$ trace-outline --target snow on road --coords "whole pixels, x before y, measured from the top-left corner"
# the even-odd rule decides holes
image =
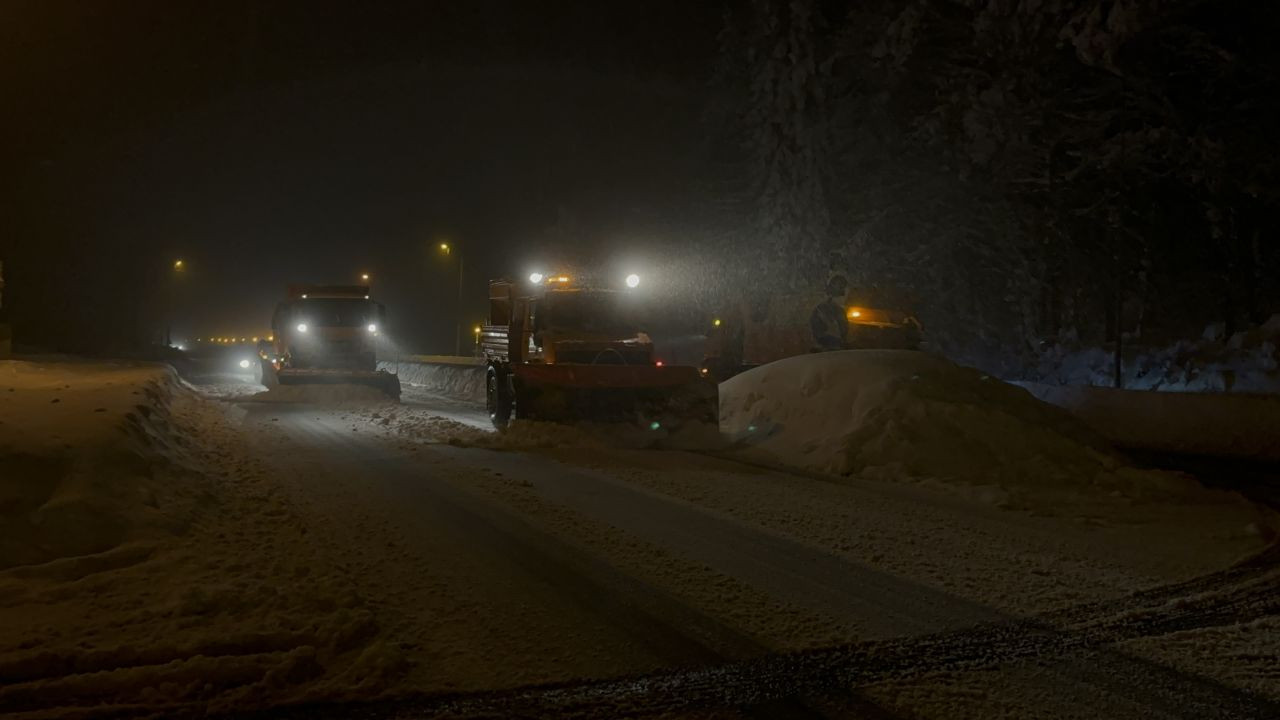
[[[0,405],[0,467],[46,468],[24,483],[0,473],[0,519],[26,521],[0,577],[0,710],[42,716],[92,715],[100,709],[226,711],[299,702],[419,698],[644,674],[658,679],[586,701],[594,707],[691,681],[689,717],[709,711],[701,686],[738,661],[765,663],[742,677],[745,703],[807,704],[784,687],[815,682],[813,659],[832,651],[863,675],[845,675],[838,705],[917,717],[1074,716],[1144,717],[1212,706],[1225,718],[1256,701],[1245,690],[1280,699],[1271,663],[1278,649],[1272,626],[1280,576],[1271,565],[1227,582],[1209,575],[1264,548],[1263,514],[1235,498],[1181,487],[1117,498],[1107,453],[1070,429],[1037,440],[1040,465],[1013,452],[988,467],[1015,502],[990,501],[977,475],[924,478],[911,474],[942,460],[879,462],[921,438],[930,451],[952,447],[919,424],[962,422],[995,418],[1002,431],[1034,435],[1038,413],[971,389],[936,388],[923,409],[867,440],[879,455],[846,476],[765,470],[711,441],[709,453],[662,449],[670,439],[628,430],[530,424],[497,435],[480,408],[407,387],[402,404],[371,398],[331,397],[328,402],[267,402],[217,380],[190,393],[164,369],[148,366],[40,367],[19,363],[8,376],[15,389]],[[21,541],[47,512],[65,484],[112,512],[123,530],[92,546],[48,545],[38,557]],[[569,699],[530,691],[514,707],[480,701],[478,714],[503,715]],[[1037,507],[1057,480],[1075,482],[1068,508]],[[866,665],[900,643],[910,665]],[[1104,476],[1082,485],[1065,474],[1076,461]],[[771,680],[768,667],[784,651],[802,651]],[[1020,472],[1047,464],[1054,472],[1026,481]],[[887,407],[905,390],[880,388]],[[755,405],[783,408],[763,392]],[[793,414],[774,426],[804,427]]]

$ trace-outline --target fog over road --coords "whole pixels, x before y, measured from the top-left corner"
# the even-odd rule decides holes
[[[1253,695],[1140,656],[1125,645],[1165,631],[1160,625],[1125,621],[1188,590],[1171,585],[1167,595],[1135,601],[1119,589],[1081,588],[1034,565],[1088,566],[1100,584],[1122,579],[1153,586],[1155,571],[1106,554],[1101,545],[1057,536],[1048,523],[1005,517],[887,487],[839,485],[688,451],[546,447],[492,449],[395,432],[407,413],[481,431],[487,420],[481,408],[409,388],[403,405],[377,408],[262,402],[222,384],[205,388],[230,400],[256,455],[266,458],[283,485],[332,535],[324,540],[361,573],[368,602],[396,620],[394,632],[416,655],[408,686],[433,694],[462,692],[447,708],[462,715],[501,713],[703,712],[765,716],[956,717],[1068,712],[1111,717],[1257,717],[1266,707]],[[1275,565],[1268,560],[1243,577],[1195,590],[1221,594],[1252,614],[1275,613],[1274,602],[1257,589],[1277,587]],[[442,711],[436,701],[409,699],[369,708],[376,715]],[[632,684],[608,685],[608,679],[638,676],[680,689],[679,698]],[[842,549],[828,540],[833,521],[867,540]],[[1184,629],[1227,622],[1189,612]],[[1124,628],[1100,639],[1090,635],[1098,626]],[[1041,618],[1046,611],[1070,620],[1056,627]],[[724,676],[721,689],[708,694],[707,677]],[[963,566],[950,577],[939,575],[941,564]],[[535,689],[549,682],[562,688],[554,694]]]

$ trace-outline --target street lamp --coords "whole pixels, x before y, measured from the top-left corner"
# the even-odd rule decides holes
[[[165,336],[164,341],[166,347],[172,346],[172,323],[175,312],[178,299],[177,296],[177,277],[185,271],[186,267],[184,260],[180,258],[173,260],[172,267],[174,274],[170,282],[169,297],[165,327]]]
[[[455,356],[460,356],[461,330],[461,325],[463,282],[463,256],[459,253],[457,257],[458,259],[457,306],[455,310],[456,316],[455,339]],[[438,246],[440,252],[444,255],[449,256],[453,254],[453,249],[449,242],[440,242]]]
[[[365,273],[361,273],[360,278],[363,281],[368,282],[370,279],[370,274],[366,272]]]

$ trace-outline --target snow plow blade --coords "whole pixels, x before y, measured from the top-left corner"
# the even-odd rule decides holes
[[[401,394],[401,388],[398,376],[384,371],[364,371],[312,369],[285,369],[277,372],[276,379],[282,385],[328,384],[335,385],[344,384],[369,386],[379,390],[398,401]]]
[[[513,368],[516,393],[516,417],[561,422],[584,421],[676,425],[688,422],[718,423],[718,390],[715,383],[702,377],[696,368],[624,365],[518,365]]]

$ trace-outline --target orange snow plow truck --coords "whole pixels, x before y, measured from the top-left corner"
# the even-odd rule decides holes
[[[373,387],[398,400],[401,390],[398,376],[377,369],[376,350],[382,332],[385,310],[381,304],[371,300],[369,286],[331,286],[299,285],[289,287],[289,299],[278,304],[272,319],[273,343],[270,354],[263,352],[263,384],[355,384]]]
[[[643,329],[638,275],[629,275],[618,288],[587,285],[566,274],[545,276],[534,272],[525,284],[496,279],[489,284],[489,319],[481,330],[480,346],[486,365],[486,403],[494,427],[504,429],[513,418],[571,422],[575,421],[636,423],[650,429],[673,428],[689,422],[718,423],[718,392],[715,384],[702,377],[695,366],[667,366],[655,357],[653,344]]]

